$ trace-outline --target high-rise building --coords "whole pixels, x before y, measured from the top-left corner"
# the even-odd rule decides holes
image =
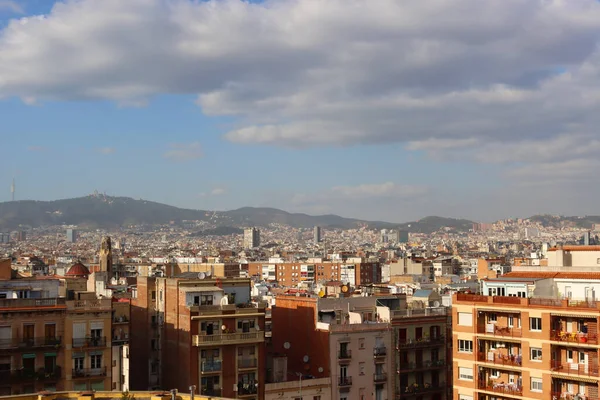
[[[149,327],[135,332],[136,338],[131,344],[131,388],[135,389],[148,387],[175,388],[186,392],[191,385],[196,386],[196,394],[215,397],[257,399],[264,397],[264,371],[266,367],[264,343],[265,339],[265,304],[252,304],[250,295],[251,279],[233,278],[215,279],[193,273],[186,273],[174,278],[138,278],[137,298],[132,301],[132,326]]]
[[[408,231],[400,230],[398,232],[398,242],[401,243],[408,243],[409,241],[409,233]]]
[[[78,232],[74,229],[67,229],[66,232],[66,238],[67,242],[71,243],[75,243],[77,240]]]
[[[315,244],[320,243],[322,239],[322,231],[320,226],[315,226],[313,229],[313,240]]]
[[[7,244],[5,243],[10,243],[10,233],[7,232],[5,233],[0,232],[0,243],[2,243]]]
[[[246,228],[244,231],[244,240],[243,245],[245,249],[249,249],[256,248],[260,247],[260,232],[258,228],[253,227],[251,228]]]
[[[485,295],[459,294],[454,296],[452,304],[454,379],[454,399],[491,399],[495,398],[528,399],[598,399],[599,372],[598,361],[600,348],[598,338],[598,327],[600,312],[593,288],[600,283],[595,272],[578,272],[572,268],[573,272],[512,272],[500,278],[483,280],[482,291]]]
[[[17,235],[18,242],[19,241],[26,241],[27,236],[27,232],[25,231],[19,231]]]

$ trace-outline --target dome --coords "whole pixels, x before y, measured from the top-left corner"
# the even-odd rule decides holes
[[[83,277],[87,278],[90,274],[90,273],[87,267],[80,262],[77,262],[71,266],[65,275],[65,276],[76,277]]]

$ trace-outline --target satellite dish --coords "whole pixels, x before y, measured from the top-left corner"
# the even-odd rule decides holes
[[[199,274],[198,272],[198,279],[205,279],[206,276],[204,272],[200,272]]]
[[[434,307],[439,307],[440,306],[440,302],[439,301],[435,301],[434,303]]]
[[[296,293],[296,297],[300,297],[300,293],[298,293],[300,292]]]
[[[319,367],[318,370],[319,373],[322,373],[324,371],[323,367]]]
[[[212,274],[212,272],[210,271],[206,271],[205,273],[206,277],[210,277]]]
[[[289,342],[285,342],[283,346],[285,349],[290,349],[291,345]]]
[[[303,360],[306,364],[309,360],[310,359],[308,355],[306,355],[303,357]]]
[[[349,291],[349,287],[347,285],[343,285],[341,288],[342,293],[347,293]]]
[[[222,331],[225,331],[227,329],[226,325],[222,325],[221,327]]]

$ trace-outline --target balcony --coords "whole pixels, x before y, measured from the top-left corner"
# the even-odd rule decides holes
[[[414,309],[396,310],[392,310],[392,319],[410,318],[417,317],[443,316],[451,315],[451,308],[447,307],[430,307],[432,308]]]
[[[552,330],[550,338],[552,340],[571,344],[594,345],[598,344],[598,339],[596,334],[581,333],[573,332],[568,332],[557,330]]]
[[[114,318],[112,324],[114,325],[127,324],[129,323],[129,319],[128,318],[124,316],[119,316],[121,317]]]
[[[383,346],[379,346],[381,347],[374,347],[373,352],[374,357],[376,358],[385,357],[387,354],[387,348]]]
[[[553,400],[600,400],[599,398],[595,396],[593,397],[585,395],[578,395],[573,393],[567,392],[552,392],[551,394]]]
[[[551,366],[552,371],[558,373],[579,376],[598,376],[599,369],[597,365],[582,364],[574,363],[563,363],[559,361],[552,361]]]
[[[233,344],[256,343],[260,343],[264,342],[264,331],[257,331],[255,332],[222,334],[210,335],[194,335],[192,338],[192,342],[193,346],[209,346]]]
[[[491,380],[487,382],[480,381],[478,383],[478,387],[479,389],[497,393],[506,394],[516,396],[523,396],[523,388],[514,384],[497,383]]]
[[[56,368],[51,369],[47,369],[43,368],[39,369],[36,375],[37,379],[37,380],[46,381],[50,381],[57,380],[61,378],[61,367],[59,366],[54,367]]]
[[[83,348],[90,347],[88,348],[98,347],[102,347],[100,348],[106,347],[106,337],[88,337],[84,338],[73,338],[72,343],[72,348]]]
[[[414,363],[415,362],[407,363],[401,363],[400,368],[400,372],[409,372],[423,370],[437,369],[446,366],[445,360],[437,360],[435,361],[422,361]]]
[[[220,389],[222,388],[202,388],[200,393],[202,396],[215,397],[221,397],[222,390]]]
[[[506,326],[500,326],[496,324],[486,324],[486,325],[478,329],[478,333],[486,335],[505,337],[516,337],[518,338],[522,336],[522,328],[517,328]]]
[[[258,364],[258,360],[255,358],[240,358],[242,359],[238,359],[238,369],[250,369],[257,368]]]
[[[444,335],[433,337],[423,337],[416,339],[408,339],[404,341],[398,341],[398,348],[410,348],[427,347],[431,347],[443,345],[445,343],[445,339]]]
[[[478,355],[478,361],[482,362],[491,363],[498,365],[514,367],[521,367],[522,363],[522,357],[520,356],[507,355],[492,353],[487,353],[479,352]]]
[[[222,360],[203,360],[201,363],[201,372],[204,373],[209,373],[220,372],[222,368]]]
[[[107,373],[106,367],[102,367],[100,368],[95,368],[73,369],[72,372],[72,378],[75,379],[83,378],[98,377],[105,377]]]
[[[62,342],[62,337],[36,337],[34,338],[22,338],[0,339],[0,349],[20,348],[25,349],[37,348],[50,347],[57,347],[61,346]]]
[[[347,376],[343,377],[339,377],[338,380],[338,385],[340,388],[345,387],[350,387],[352,384],[352,377],[350,376]]]
[[[383,383],[387,382],[387,373],[377,373],[373,375],[373,379],[374,383]]]
[[[448,390],[444,383],[434,385],[426,383],[422,385],[416,384],[401,388],[397,388],[397,392],[396,399],[401,399],[416,396],[420,396],[423,394],[438,392]]]
[[[348,363],[351,359],[351,354],[352,356],[351,350],[344,350],[338,352],[338,360],[341,362],[347,361]]]
[[[255,395],[258,393],[258,388],[256,384],[239,384],[238,382],[238,392],[237,390],[238,397],[242,396],[246,396]]]
[[[35,310],[41,308],[59,308],[64,309],[66,303],[64,298],[43,298],[39,299],[0,299],[0,309],[30,309]]]
[[[67,308],[68,311],[81,312],[86,312],[111,311],[111,299],[95,299],[93,300],[71,300],[66,302]]]

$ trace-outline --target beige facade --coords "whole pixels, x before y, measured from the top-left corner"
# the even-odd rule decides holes
[[[387,400],[393,398],[393,387],[388,379],[389,375],[393,373],[393,363],[391,333],[391,327],[389,323],[366,323],[364,324],[356,324],[330,325],[329,346],[332,371],[332,400],[370,399]]]
[[[307,379],[302,379],[298,379],[285,382],[265,384],[265,400],[290,400],[305,399],[312,400],[316,399],[321,400],[331,400],[331,378]]]

